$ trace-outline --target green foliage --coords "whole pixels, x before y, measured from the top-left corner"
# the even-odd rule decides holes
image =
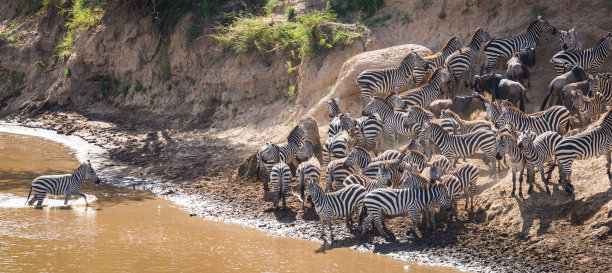
[[[150,97],[149,103],[151,104],[149,105],[153,105],[157,96],[159,95],[157,94],[152,94]]]
[[[461,14],[464,15],[470,12],[470,8],[471,8],[469,4],[467,4],[461,8],[460,11]]]
[[[121,85],[121,93],[123,96],[125,98],[129,92],[130,88],[131,88],[131,84],[130,82],[126,82]]]
[[[67,78],[71,76],[72,75],[71,72],[70,68],[66,67],[63,72],[64,76]]]
[[[19,42],[19,38],[21,34],[18,30],[18,29],[20,25],[19,23],[11,22],[9,26],[10,26],[10,30],[0,33],[0,46],[2,46],[6,44],[8,46],[12,46],[16,43]]]
[[[232,112],[234,115],[237,114],[238,108],[239,107],[235,106],[232,108]]]
[[[101,95],[104,100],[108,100],[110,91],[110,86],[107,80],[103,79],[99,81],[99,91]]]
[[[445,11],[441,11],[438,15],[438,16],[440,20],[444,20],[446,18],[446,14]]]
[[[94,0],[73,0],[73,6],[67,9],[61,9],[60,14],[67,16],[67,21],[65,25],[66,32],[56,47],[58,54],[58,59],[63,60],[71,56],[76,46],[74,39],[80,34],[99,24],[105,12],[98,1]]]
[[[199,0],[195,5],[195,10],[191,18],[191,23],[187,31],[189,42],[193,41],[200,36],[202,28],[206,19],[212,15],[219,10],[219,0]]]
[[[222,103],[225,109],[227,109],[230,107],[228,106],[232,104],[232,101],[233,100],[229,99],[222,102]]]
[[[297,97],[296,90],[296,86],[294,85],[290,85],[289,88],[288,94],[289,100],[292,103],[294,103]]]
[[[134,90],[137,92],[145,93],[146,92],[146,88],[144,87],[143,86],[141,82],[137,79],[135,82],[134,86]]]
[[[250,15],[240,15],[231,25],[219,28],[219,33],[213,36],[222,47],[229,48],[239,53],[244,53],[255,51],[265,54],[277,51],[290,51],[295,59],[301,59],[311,55],[321,48],[330,48],[337,44],[351,44],[354,39],[361,38],[362,29],[350,30],[340,26],[329,28],[327,23],[337,18],[328,5],[322,11],[314,10],[297,16],[295,22],[271,21],[267,18],[257,17]]]
[[[375,14],[378,10],[384,6],[384,0],[359,0],[358,4],[359,10],[363,12],[369,17]]]
[[[280,4],[280,0],[270,0],[263,6],[262,10],[265,15],[270,15],[273,9]]]
[[[26,72],[15,71],[11,71],[10,75],[11,77],[12,82],[17,84],[19,85],[24,83],[25,73]]]
[[[610,10],[612,10],[612,0],[609,0],[608,3],[607,8]]]
[[[32,62],[31,67],[45,67],[45,66],[44,62],[40,61],[37,61],[33,63]]]
[[[296,15],[296,8],[293,6],[288,6],[285,10],[286,15],[288,20],[294,19]]]
[[[46,9],[49,5],[51,1],[52,0],[16,0],[14,6],[14,11],[19,14],[24,14],[27,16],[31,15],[42,9]]]
[[[532,8],[532,13],[534,16],[538,16],[538,15],[542,16],[546,16],[547,14],[548,8],[547,6],[539,5],[534,5]]]
[[[328,87],[328,91],[330,91],[337,85],[333,84]]]

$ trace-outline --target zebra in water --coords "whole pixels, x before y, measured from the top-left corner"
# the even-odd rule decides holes
[[[280,148],[275,144],[269,142],[263,146],[258,150],[257,157],[258,162],[257,171],[257,180],[259,180],[260,175],[262,171],[261,166],[264,165],[263,172],[265,172],[264,178],[266,177],[263,182],[264,191],[268,192],[269,190],[268,182],[269,174],[271,173],[272,167],[276,164],[280,162]]]
[[[410,214],[412,221],[411,229],[407,231],[407,234],[411,233],[418,238],[417,230],[419,223],[419,212],[429,205],[438,205],[443,206],[448,213],[451,208],[450,198],[446,186],[439,184],[434,184],[430,185],[426,185],[417,189],[377,189],[367,194],[364,200],[364,205],[368,212],[368,215],[363,226],[361,236],[363,236],[369,226],[372,222],[380,234],[389,242],[390,238],[383,230],[381,224],[384,216],[396,216]]]
[[[495,163],[494,159],[495,155],[495,135],[492,131],[482,130],[476,131],[468,134],[460,135],[451,135],[437,123],[433,122],[428,122],[419,135],[419,140],[423,141],[431,139],[442,152],[442,154],[446,157],[455,165],[459,157],[467,156],[472,154],[479,150],[483,151],[485,155],[485,163],[491,164],[490,175],[493,176],[495,169]]]
[[[366,102],[368,98],[372,97],[373,93],[376,92],[385,95],[390,92],[399,92],[412,73],[414,67],[423,67],[424,69],[428,69],[428,64],[424,59],[415,52],[411,52],[405,56],[399,66],[380,70],[364,70],[357,78],[357,83],[361,91],[361,98],[362,102]]]
[[[375,96],[371,98],[370,103],[363,109],[362,114],[364,116],[372,115],[376,113],[380,116],[382,121],[393,144],[395,150],[397,147],[397,138],[396,134],[406,135],[410,136],[415,133],[414,126],[408,128],[404,125],[406,120],[410,119],[407,113],[399,111],[395,111],[387,98],[382,99]],[[393,93],[392,93],[386,97],[393,96],[397,96]]]
[[[580,51],[561,51],[557,53],[551,58],[550,62],[554,65],[557,75],[565,73],[568,67],[579,66],[586,70],[593,70],[601,68],[604,61],[610,54],[612,50],[612,33],[610,32],[596,44],[595,47]]]
[[[300,189],[300,195],[302,202],[302,208],[304,208],[305,193],[306,181],[319,181],[320,177],[320,171],[321,167],[319,162],[314,153],[314,143],[310,140],[304,140],[303,144],[298,153],[297,158],[301,162],[298,166],[296,173],[298,178],[298,182]]]
[[[437,67],[433,72],[427,80],[426,84],[414,89],[405,92],[399,95],[403,103],[402,108],[405,108],[414,105],[425,107],[429,107],[430,103],[438,99],[438,96],[441,88],[442,82],[446,82],[448,78],[442,67]]]
[[[283,210],[286,210],[286,195],[292,175],[289,167],[285,162],[281,162],[274,165],[271,171],[270,176],[270,180],[274,190],[275,194],[274,205],[274,209],[277,210],[279,202],[282,198]]]
[[[595,119],[601,114],[608,110],[609,106],[606,101],[604,97],[601,93],[597,92],[592,93],[593,97],[591,98],[585,96],[581,90],[577,89],[578,90],[572,91],[571,90],[573,107],[575,107],[578,111],[581,125],[584,125],[584,121],[588,121],[587,126],[595,117]]]
[[[582,49],[582,44],[578,34],[575,30],[575,27],[573,27],[567,31],[561,30],[560,31],[560,41],[561,49],[565,51],[581,51]]]
[[[605,115],[597,128],[577,135],[563,138],[555,147],[555,156],[559,170],[559,180],[563,183],[565,191],[573,196],[574,188],[571,182],[571,168],[574,160],[579,159],[586,159],[605,154],[607,162],[607,175],[612,178],[612,174],[610,167],[612,161],[610,153],[612,148],[612,112],[610,109]]]
[[[341,132],[341,133],[327,139],[322,149],[322,157],[323,165],[328,165],[328,163],[334,160],[344,158],[347,156],[351,148],[352,144],[349,134],[345,131]]]
[[[39,176],[33,180],[27,199],[31,200],[26,202],[30,205],[37,201],[36,207],[41,208],[43,201],[47,194],[54,195],[66,195],[64,202],[66,206],[71,195],[77,195],[83,197],[85,200],[88,207],[89,204],[84,193],[79,192],[80,186],[84,179],[91,179],[95,184],[99,184],[101,181],[98,177],[89,160],[85,164],[81,164],[72,174]],[[34,196],[30,199],[32,192],[34,190]]]
[[[554,160],[554,150],[557,144],[561,141],[562,137],[558,133],[549,131],[550,132],[545,132],[538,136],[532,131],[526,131],[521,133],[518,140],[518,147],[524,155],[525,163],[529,169],[529,174],[534,173],[533,168],[537,167],[541,175],[541,178],[545,186],[547,194],[551,195],[548,184],[554,165],[554,163],[551,167],[546,178],[544,174],[544,163],[550,160]],[[533,190],[533,185],[535,181],[534,177],[529,186],[528,193],[530,194]]]
[[[540,37],[543,27],[552,35],[556,34],[556,29],[540,16],[538,16],[536,21],[535,21],[528,27],[526,32],[511,38],[496,38],[487,43],[483,49],[486,59],[480,70],[480,74],[489,73],[498,61],[500,57],[504,57],[509,58],[522,49],[527,48],[533,48],[535,49]]]
[[[417,86],[421,86],[422,83],[425,76],[430,74],[438,67],[443,66],[446,59],[449,55],[463,47],[463,44],[457,36],[453,35],[446,43],[441,50],[441,51],[431,55],[423,58],[428,64],[428,69],[424,69],[420,67],[415,67],[413,71],[413,83]]]
[[[443,119],[448,118],[453,120],[457,122],[458,126],[458,134],[465,134],[473,132],[479,130],[490,130],[490,131],[494,130],[494,125],[488,121],[482,120],[476,120],[470,121],[461,119],[457,114],[452,111],[448,109],[442,110],[440,118]]]
[[[471,79],[474,78],[474,70],[478,56],[479,50],[482,43],[488,42],[491,38],[488,32],[481,27],[478,27],[471,37],[470,43],[466,46],[448,56],[445,62],[445,67],[452,82],[458,84],[464,73],[467,72],[468,74],[466,79]],[[448,91],[447,93],[450,97],[450,88],[447,84]],[[467,80],[466,81],[466,87],[467,85]]]
[[[519,196],[523,199],[522,190],[523,176],[525,165],[524,155],[518,147],[518,140],[517,136],[513,134],[509,129],[507,132],[500,133],[497,137],[497,146],[496,159],[500,160],[507,154],[509,155],[511,164],[512,182],[513,183],[511,195],[513,197],[515,196],[516,184],[516,173],[519,172]]]
[[[468,206],[468,199],[470,203],[470,211],[473,212],[473,201],[475,194],[475,187],[479,174],[479,170],[474,164],[470,163],[464,163],[451,172],[446,172],[444,168],[439,168],[435,175],[437,176],[430,178],[434,181],[440,179],[445,175],[449,174],[454,176],[458,178],[461,184],[453,186],[453,189],[449,188],[449,193],[454,193],[451,196],[455,202],[459,198],[458,194],[463,191],[466,196],[466,200],[464,209],[467,210]]]
[[[321,238],[324,239],[325,235],[325,221],[327,220],[328,226],[330,233],[330,237],[332,245],[334,240],[331,219],[332,216],[346,217],[346,225],[349,230],[351,229],[352,221],[352,215],[356,212],[360,213],[363,208],[363,202],[367,192],[365,188],[360,185],[354,184],[344,188],[339,191],[331,193],[325,193],[317,183],[313,181],[310,181],[307,186],[308,194],[315,206],[315,209],[321,221]]]
[[[341,159],[337,159],[332,161],[327,165],[326,172],[326,191],[333,191],[335,187],[334,188],[334,184],[340,184],[350,175],[357,172],[357,169],[352,165],[348,167],[345,163],[346,157]]]
[[[507,124],[509,125],[511,129],[518,132],[523,131],[530,130],[534,132],[538,135],[548,131],[558,132],[559,134],[564,135],[569,129],[569,119],[570,113],[568,109],[563,106],[553,106],[545,111],[532,114],[526,114],[512,105],[505,105],[501,104],[501,114],[496,123],[496,127],[500,128]]]

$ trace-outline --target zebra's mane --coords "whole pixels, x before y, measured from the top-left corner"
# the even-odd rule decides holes
[[[360,150],[368,155],[372,158],[373,157],[371,153],[364,148],[360,146],[356,146],[353,148]]]
[[[393,95],[398,95],[393,92],[391,92],[384,97],[385,98],[380,98],[375,96],[373,97],[384,102],[390,107],[393,109],[393,107],[389,101],[389,98]]]
[[[484,28],[482,27],[477,27],[476,31],[473,33],[470,39],[470,43],[467,45],[471,45],[473,43],[476,36],[480,31],[484,31]],[[494,39],[492,38],[489,42]]]
[[[432,118],[432,119],[436,117],[435,116],[432,112],[425,109],[422,106],[418,105],[413,105],[408,108],[410,109],[415,109],[420,112],[424,113],[427,117]]]
[[[418,189],[424,190],[433,189],[433,190],[437,189],[442,188],[447,190],[447,186],[440,182],[435,182],[437,183],[428,183],[420,184],[418,187]]]
[[[536,19],[535,21],[531,23],[527,29],[527,33],[531,28],[535,27],[536,24],[540,23],[539,19]]]
[[[437,76],[438,73],[442,73],[441,72],[443,68],[441,67],[437,67],[431,74],[427,80],[426,79],[426,84],[429,84],[432,79]]]
[[[452,111],[453,110],[448,109],[444,109],[441,111],[445,114],[447,114],[453,116],[453,118],[460,120],[462,120],[459,115]]]
[[[404,63],[408,61],[410,57],[414,57],[412,56],[418,54],[415,52],[411,52],[409,53],[402,59],[401,63]]]
[[[605,45],[608,39],[612,39],[611,36],[612,35],[609,31],[609,33],[596,43],[596,44],[591,50],[596,48],[605,47]],[[588,50],[590,49],[587,49],[584,51]]]
[[[434,120],[430,122],[430,126],[434,126],[438,128],[442,131],[448,134],[450,133],[440,125],[437,121]]]
[[[292,129],[287,138],[288,142],[289,141],[292,139],[298,138],[298,136],[300,140],[301,138],[302,133],[303,135],[303,130],[301,129],[299,125],[295,125]]]
[[[518,138],[515,136],[509,133],[503,132],[505,133],[501,133],[498,137],[508,137],[514,140],[514,141],[518,141]]]
[[[441,52],[445,50],[451,43],[454,40],[458,40],[459,38],[458,36],[454,35],[448,40],[447,41],[443,47],[442,46]]]
[[[600,126],[602,126],[606,124],[612,125],[612,109],[608,110],[602,119]]]

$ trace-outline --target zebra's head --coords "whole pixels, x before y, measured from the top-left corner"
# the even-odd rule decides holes
[[[560,43],[562,50],[566,51],[569,50],[574,51],[578,51],[582,50],[582,46],[578,35],[576,31],[575,32],[575,27],[572,28],[567,31],[561,30],[560,31]]]
[[[581,90],[577,89],[572,91],[571,90],[572,100],[572,105],[574,108],[578,108],[579,105],[582,104],[584,97],[583,93]]]
[[[268,143],[261,147],[257,154],[258,159],[261,161],[273,161],[274,163],[278,163],[279,157],[279,147],[275,144],[268,142]]]
[[[372,96],[370,102],[366,105],[362,111],[362,116],[370,116],[377,112],[381,109],[384,108],[392,108],[392,105],[388,102],[376,96]],[[387,107],[384,106],[387,105]]]
[[[477,28],[473,35],[472,36],[470,43],[471,44],[476,43],[480,44],[481,43],[485,43],[489,42],[492,38],[488,32],[483,28],[481,27],[477,27]]]
[[[341,113],[341,112],[338,105],[339,98],[334,98],[328,101],[327,101],[329,112],[329,117],[332,118]]]
[[[85,172],[84,178],[87,179],[91,179],[95,184],[99,184],[101,181],[97,175],[91,164],[90,160],[87,160],[87,163],[83,165],[86,167]]]
[[[391,175],[392,177],[391,170],[384,164],[380,164],[379,166],[378,177],[381,182],[382,180],[382,184],[388,186],[388,187],[392,186]]]
[[[433,184],[435,182],[443,176],[446,175],[447,170],[446,167],[450,167],[451,163],[450,162],[446,157],[441,155],[437,155],[432,158],[432,160],[429,165],[430,165],[430,180]]]
[[[339,115],[342,129],[349,132],[350,135],[353,135],[357,129],[357,122],[352,118],[351,117],[350,112],[346,112],[348,113],[342,113]]]
[[[444,207],[447,213],[447,221],[451,219],[450,218],[452,207],[452,198],[450,194],[450,192],[447,186],[443,183],[436,183],[429,187],[436,187],[439,192],[439,194],[436,199],[435,202]],[[457,178],[453,176],[448,176],[455,179],[457,179]]]
[[[549,22],[545,20],[539,15],[538,15],[537,19],[544,27],[547,32],[553,35],[555,35],[557,30],[556,29],[556,28],[552,26]]]
[[[423,142],[431,138],[432,137],[432,133],[431,124],[428,122],[422,125],[421,131],[418,136],[418,140],[419,142]]]
[[[318,193],[321,193],[322,191],[322,190],[315,180],[310,179],[307,183],[307,187],[306,185],[307,191],[308,201],[312,200],[313,197],[318,198]]]
[[[456,51],[457,50],[461,49],[463,47],[463,43],[460,40],[458,36],[454,35],[447,41],[447,42],[443,48],[442,51],[446,52],[449,54]]]
[[[497,141],[496,158],[497,160],[501,160],[507,152],[508,150],[508,142],[513,140],[516,141],[516,139],[512,139],[512,136],[508,134],[501,134],[497,136],[496,143]]]
[[[349,153],[343,163],[343,166],[346,168],[356,165],[358,165],[359,161],[360,158],[364,158],[366,155],[371,157],[364,149],[358,146],[354,146]]]
[[[429,65],[428,62],[423,59],[418,53],[413,50],[405,56],[401,63],[401,66],[406,67],[412,69],[415,67],[421,68],[421,69],[425,70],[429,69]],[[407,71],[405,72],[409,72],[411,71]]]
[[[522,150],[532,146],[534,140],[537,136],[535,132],[528,130],[520,133],[517,143],[518,148]]]

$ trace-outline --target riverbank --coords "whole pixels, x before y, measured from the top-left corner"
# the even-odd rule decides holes
[[[32,128],[41,128],[82,138],[84,142],[71,147],[77,150],[94,145],[105,151],[96,155],[92,160],[107,183],[122,187],[149,190],[154,194],[173,201],[194,215],[217,221],[236,223],[268,232],[276,236],[293,237],[319,241],[319,222],[313,209],[308,206],[305,211],[301,211],[301,204],[294,196],[288,195],[288,212],[276,212],[272,210],[272,194],[264,194],[260,183],[232,178],[239,163],[231,156],[248,148],[229,145],[213,138],[205,131],[194,130],[190,131],[148,128],[129,120],[107,120],[76,113],[48,112],[33,118],[4,119],[8,122]],[[443,221],[435,233],[421,227],[423,238],[414,240],[403,235],[409,224],[405,217],[392,219],[387,225],[397,236],[399,243],[386,243],[372,231],[365,240],[358,240],[343,227],[341,218],[335,221],[334,226],[337,242],[333,247],[346,247],[388,255],[400,259],[417,261],[431,265],[439,265],[472,271],[610,271],[610,240],[606,235],[601,239],[584,238],[578,226],[565,226],[549,228],[547,236],[527,236],[513,233],[486,222],[487,212],[482,206],[487,204],[477,199],[475,213],[471,215],[460,209],[459,220],[447,227]],[[214,172],[204,173],[197,168],[206,164],[215,164]],[[227,159],[222,162],[212,162],[220,153]],[[559,233],[558,229],[565,229],[567,233]]]

